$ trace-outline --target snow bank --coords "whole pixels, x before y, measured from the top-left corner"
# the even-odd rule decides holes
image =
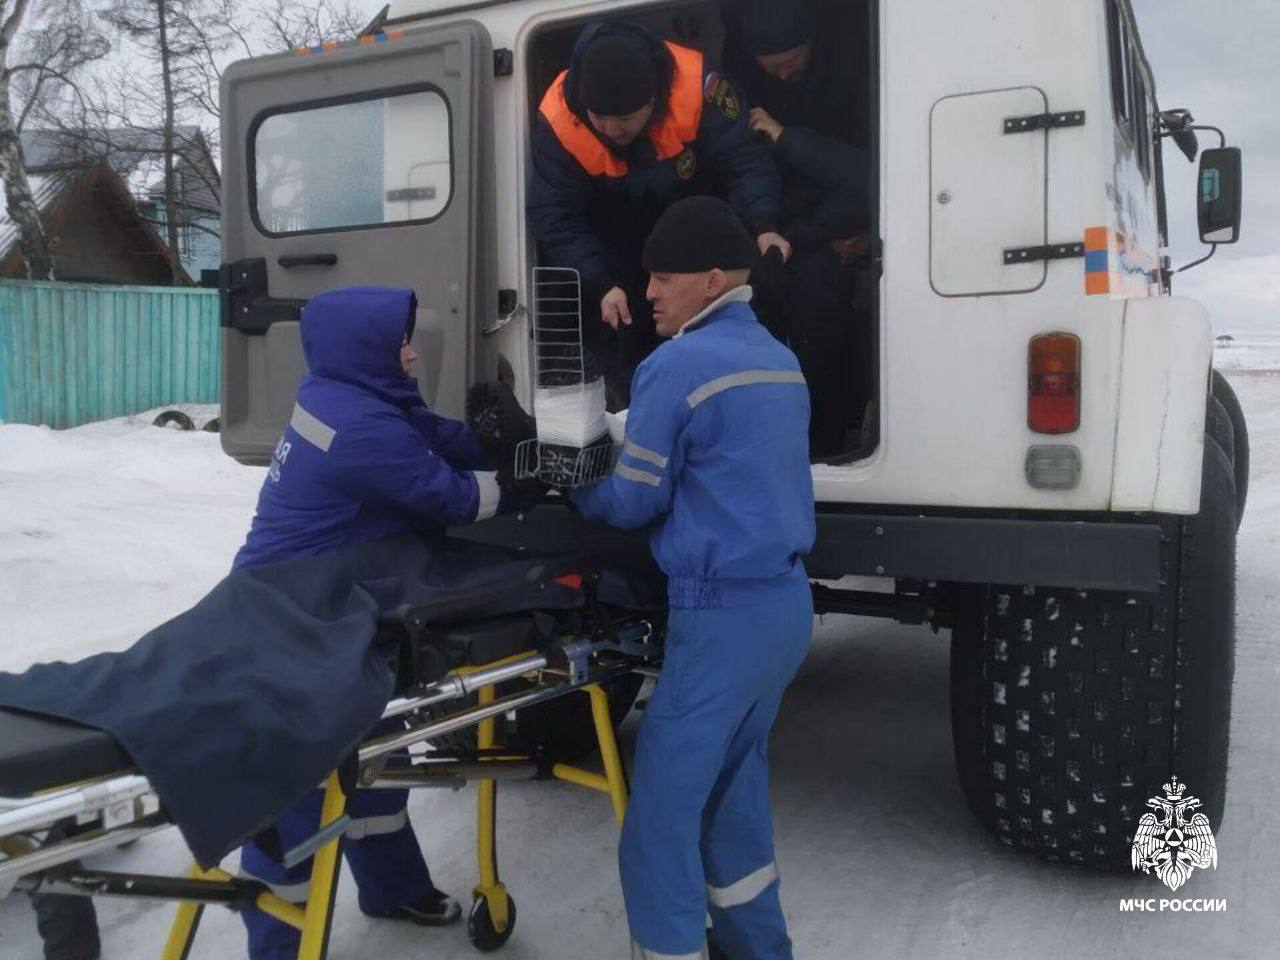
[[[221,452],[218,434],[159,429],[149,425],[157,410],[64,431],[21,425],[0,425],[0,652],[0,670],[22,669],[33,661],[80,657],[99,650],[122,649],[158,623],[188,608],[224,575],[248,527],[264,470],[241,467]],[[199,424],[208,421],[211,408],[185,409]]]

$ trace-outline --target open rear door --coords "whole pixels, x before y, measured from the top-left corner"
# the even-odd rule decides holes
[[[482,255],[485,204],[492,204],[491,44],[483,26],[470,22],[361,39],[356,43],[236,63],[225,72],[222,90],[223,264],[222,446],[243,463],[266,463],[290,415],[298,382],[305,369],[298,320],[301,305],[318,292],[346,285],[393,285],[413,288],[419,299],[415,346],[422,358],[418,375],[426,402],[445,415],[462,416],[467,385],[474,377],[480,319],[493,313],[494,286]]]

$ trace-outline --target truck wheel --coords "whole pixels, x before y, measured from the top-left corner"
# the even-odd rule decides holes
[[[951,657],[951,703],[954,755],[963,792],[975,816],[1004,844],[1050,859],[1105,870],[1129,870],[1132,838],[1147,801],[1175,774],[1202,803],[1214,831],[1219,828],[1224,808],[1234,656],[1236,493],[1232,464],[1211,438],[1205,445],[1200,514],[1190,518],[1162,518],[1161,589],[1156,595],[994,585],[962,590],[958,596]]]
[[[1246,419],[1236,394],[1228,381],[1219,370],[1213,373],[1211,398],[1219,403],[1230,419],[1233,434],[1232,445],[1230,451],[1235,477],[1237,501],[1237,524],[1242,520],[1248,492],[1250,461],[1250,446]]]
[[[1235,430],[1230,415],[1222,402],[1215,396],[1210,396],[1207,402],[1206,419],[1206,435],[1214,441],[1234,466],[1235,460]]]

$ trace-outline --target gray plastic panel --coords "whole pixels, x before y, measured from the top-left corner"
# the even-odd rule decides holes
[[[480,320],[494,313],[490,258],[482,256],[482,210],[492,202],[492,132],[491,114],[492,52],[488,34],[479,23],[466,22],[405,32],[399,39],[352,45],[305,56],[291,54],[238,62],[225,72],[222,87],[223,197],[222,261],[264,257],[271,297],[304,299],[328,289],[351,285],[402,285],[416,290],[419,308],[414,344],[422,358],[418,374],[426,402],[445,415],[462,416],[467,385],[474,379]],[[305,365],[297,322],[275,323],[264,337],[223,329],[222,442],[225,452],[245,463],[267,463],[286,421]],[[292,222],[281,211],[280,186],[269,177],[281,175],[320,184]],[[440,162],[446,147],[434,139],[413,139],[416,131],[446,127],[441,110],[417,109],[412,130],[406,123],[406,97],[438,105],[435,93],[447,104],[448,166]],[[255,218],[255,147],[286,171],[263,169],[263,218]],[[333,215],[345,202],[344,192],[352,194],[366,219],[406,218],[373,226],[358,226],[361,214]],[[280,256],[336,255],[335,264],[281,267]],[[334,187],[319,174],[291,173],[291,169],[342,168],[343,182]],[[316,162],[319,147],[348,152],[337,164]],[[278,148],[292,128],[302,144],[292,157]],[[290,225],[342,224],[295,233],[283,232]]]

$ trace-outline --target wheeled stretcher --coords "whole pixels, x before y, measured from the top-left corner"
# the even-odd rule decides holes
[[[628,799],[624,770],[615,739],[608,690],[635,673],[653,673],[661,654],[661,623],[648,615],[590,603],[578,610],[537,611],[450,623],[447,595],[425,608],[407,607],[384,619],[379,630],[394,635],[398,652],[396,696],[386,707],[383,720],[396,720],[390,731],[367,739],[326,778],[318,833],[280,856],[287,866],[313,858],[308,898],[302,905],[282,900],[261,883],[194,865],[184,877],[154,876],[83,869],[78,860],[173,826],[155,792],[123,746],[103,731],[20,711],[0,710],[0,898],[14,889],[64,894],[171,900],[179,905],[161,956],[166,960],[184,960],[193,945],[204,906],[216,903],[236,910],[252,906],[302,931],[298,960],[322,960],[326,954],[347,821],[346,799],[354,789],[455,788],[478,781],[477,879],[468,926],[469,937],[480,951],[496,950],[510,938],[516,919],[515,904],[499,877],[496,835],[496,786],[499,780],[557,779],[607,794],[620,822]],[[554,760],[539,749],[507,750],[498,743],[498,719],[567,697],[585,698],[603,766],[597,771]],[[434,743],[474,728],[475,749],[408,749]]]

